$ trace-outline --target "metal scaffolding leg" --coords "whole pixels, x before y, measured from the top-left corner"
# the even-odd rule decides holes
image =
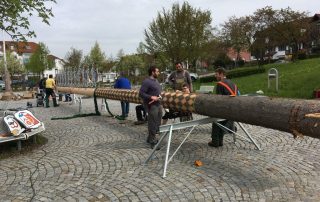
[[[82,108],[82,98],[74,94],[72,94],[72,102],[69,104],[74,104],[79,103],[79,114],[81,114]]]
[[[182,145],[187,139],[195,127],[202,124],[206,124],[211,123],[217,120],[216,118],[209,118],[211,117],[207,118],[196,120],[189,121],[176,123],[160,126],[160,133],[164,133],[161,137],[157,145],[156,145],[151,153],[145,162],[145,165],[150,160],[161,143],[168,134],[169,134],[167,145],[165,160],[164,164],[163,177],[164,178],[166,177],[167,169],[169,163],[180,148]],[[169,159],[171,141],[172,139],[172,134],[174,130],[178,130],[188,128],[192,127],[186,136],[171,156]]]
[[[150,161],[158,147],[163,142],[164,138],[168,136],[165,158],[163,173],[163,178],[165,178],[166,177],[168,165],[178,151],[190,135],[196,126],[197,126],[205,124],[214,123],[216,124],[224,130],[233,134],[233,139],[235,144],[236,140],[236,135],[239,135],[241,137],[237,132],[231,130],[218,122],[219,121],[223,120],[224,119],[220,119],[208,117],[209,118],[206,118],[195,120],[183,122],[169,124],[160,126],[160,133],[164,133],[163,134],[157,144],[153,149],[151,153],[148,157],[146,161],[143,163],[147,164]],[[174,130],[178,130],[187,128],[191,128],[190,130],[180,144],[176,149],[170,157],[170,149],[173,133]],[[261,149],[256,143],[249,133],[244,127],[241,123],[236,122],[246,135],[249,139],[249,141],[253,143],[258,150],[262,150]]]
[[[107,111],[105,101],[104,97],[103,99],[102,97],[101,102],[100,111],[104,111],[102,110]]]
[[[243,138],[249,142],[253,143],[255,145],[256,149],[261,150],[261,148],[259,146],[252,137],[249,133],[244,127],[241,123],[237,122],[234,122],[238,124],[241,129],[246,135],[249,138],[247,139],[245,138],[240,135],[236,132],[226,127],[218,122],[213,122],[217,125],[224,130],[224,131],[229,132],[233,134],[234,144],[236,141],[236,135],[237,135]]]

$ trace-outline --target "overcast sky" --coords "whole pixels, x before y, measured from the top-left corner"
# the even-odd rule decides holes
[[[63,59],[71,47],[82,50],[84,54],[88,53],[96,41],[99,43],[101,48],[109,58],[111,56],[115,57],[121,48],[125,54],[135,53],[139,43],[144,40],[144,31],[149,25],[152,20],[156,18],[157,12],[163,9],[170,9],[173,3],[178,2],[182,4],[183,0],[177,0],[173,1],[167,0],[57,0],[57,4],[51,4],[55,17],[50,20],[50,26],[42,23],[36,19],[31,20],[32,29],[36,31],[37,37],[29,40],[36,42],[44,42],[48,47],[51,53]],[[291,7],[293,10],[308,11],[310,16],[320,12],[320,0],[188,0],[189,4],[193,7],[211,11],[212,23],[213,27],[218,26],[230,17],[234,15],[238,17],[252,14],[256,10],[269,5],[276,9]]]

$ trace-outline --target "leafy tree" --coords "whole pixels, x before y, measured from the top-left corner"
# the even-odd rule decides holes
[[[116,67],[117,62],[111,55],[106,61],[104,65],[104,68],[103,68],[106,72],[113,71],[113,68]]]
[[[320,50],[320,37],[319,20],[317,16],[318,15],[315,15],[312,20],[312,22],[309,30],[305,33],[308,38],[309,44],[308,42],[309,48],[312,48],[312,53],[318,52],[319,54]]]
[[[36,0],[28,1],[22,0],[24,1],[12,0],[2,0],[0,3],[0,29],[3,30],[14,39],[19,39],[26,40],[25,36],[26,37],[35,37],[36,35],[34,31],[30,29],[30,25],[29,18],[31,16],[36,15],[45,23],[49,25],[49,18],[53,17],[52,8],[47,8],[46,5],[48,2],[52,2],[56,3],[56,0]]]
[[[137,53],[141,55],[146,53],[146,46],[142,43],[144,42],[140,42],[138,48],[136,49]]]
[[[21,1],[17,0],[0,0],[0,29],[4,31],[14,39],[21,39],[25,41],[27,39],[24,37],[35,37],[36,35],[34,31],[30,27],[29,17],[36,14],[44,23],[49,24],[49,19],[53,16],[52,9],[46,7],[46,3],[51,2],[56,3],[56,0],[32,0],[24,1],[26,0]],[[11,80],[9,72],[5,70],[5,79],[6,91],[2,98],[3,99],[8,99],[12,96]]]
[[[39,74],[43,74],[44,70],[53,68],[53,62],[50,60],[48,60],[48,54],[50,53],[48,48],[44,43],[40,42],[38,47],[35,52],[31,55],[30,59],[26,66],[26,69],[31,72]]]
[[[95,42],[95,44],[92,48],[89,54],[89,58],[91,65],[92,65],[100,70],[102,70],[102,68],[104,65],[104,64],[106,61],[105,53],[101,51],[100,47],[98,43],[99,42]]]
[[[80,67],[82,58],[83,55],[82,50],[78,50],[72,47],[69,52],[68,51],[65,57],[66,62],[66,64],[67,62],[66,67],[72,68],[76,68]]]
[[[20,74],[25,72],[25,68],[24,67],[19,60],[20,59],[17,59],[16,55],[13,54],[8,51],[7,50],[6,56],[7,54],[7,67],[9,72],[11,76],[16,74]],[[4,75],[4,62],[3,57],[0,61],[0,67],[1,75]]]
[[[117,54],[117,59],[119,62],[124,55],[125,57],[125,54],[123,50],[124,49],[120,49]]]
[[[201,56],[202,52],[201,50],[204,44],[208,42],[211,36],[211,15],[210,11],[202,11],[199,9],[192,8],[186,1],[181,6],[177,3],[173,4],[171,10],[166,11],[164,8],[162,12],[158,12],[157,18],[150,23],[149,28],[145,32],[145,43],[148,52],[157,58],[159,54],[166,57],[172,64],[176,61],[190,61],[195,64],[196,60]]]
[[[123,72],[128,76],[135,76],[135,73],[136,69],[142,70],[144,66],[144,64],[142,59],[139,55],[133,54],[135,55],[129,55],[123,56],[119,62],[118,61],[117,67],[118,65],[118,70]]]
[[[229,20],[222,25],[222,32],[221,30],[222,39],[227,45],[235,50],[237,54],[236,61],[236,67],[240,57],[240,52],[243,50],[248,50],[248,49],[250,45],[248,42],[248,37],[247,35],[251,29],[249,22],[250,17],[243,17],[237,18],[233,16],[229,18]]]
[[[226,56],[227,51],[229,47],[220,37],[217,37],[212,39],[204,46],[203,51],[202,62],[207,62],[208,65],[212,64],[215,66],[222,66],[224,67],[229,64],[230,59]]]
[[[268,46],[273,46],[274,44],[281,45],[290,45],[293,55],[293,59],[295,59],[297,52],[299,48],[299,44],[305,41],[307,37],[303,34],[302,30],[309,30],[310,23],[308,21],[308,13],[306,12],[294,11],[289,7],[285,9],[275,10],[270,6],[257,10],[254,14],[253,17],[257,32],[256,38],[262,38],[267,36],[267,41]],[[263,43],[263,39],[259,41]]]

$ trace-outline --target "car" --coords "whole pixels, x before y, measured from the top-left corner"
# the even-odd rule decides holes
[[[5,82],[1,80],[0,81],[0,88],[1,90],[5,90]]]
[[[199,77],[197,73],[193,73],[191,72],[189,73],[192,80],[192,81],[196,81]]]

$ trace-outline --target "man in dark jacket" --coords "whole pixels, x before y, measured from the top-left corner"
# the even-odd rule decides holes
[[[215,70],[215,76],[218,82],[217,81],[216,88],[216,94],[220,95],[237,96],[238,94],[238,90],[236,85],[230,80],[226,78],[226,70],[223,68],[219,68]],[[215,123],[213,123],[212,126],[212,139],[213,140],[208,143],[209,146],[216,147],[223,146],[223,139],[225,132],[225,130],[224,130]],[[234,122],[229,120],[228,120],[224,120],[219,122],[218,123],[226,127],[231,130],[235,131]]]
[[[161,87],[157,79],[160,73],[158,68],[154,66],[151,66],[148,71],[149,75],[149,77],[145,79],[142,83],[139,93],[139,96],[143,99],[143,103],[148,114],[148,135],[147,142],[151,144],[151,148],[152,148],[156,145],[158,141],[156,136],[159,134],[159,128],[161,124],[162,112],[162,107],[160,103],[161,98],[160,93],[161,95]]]

